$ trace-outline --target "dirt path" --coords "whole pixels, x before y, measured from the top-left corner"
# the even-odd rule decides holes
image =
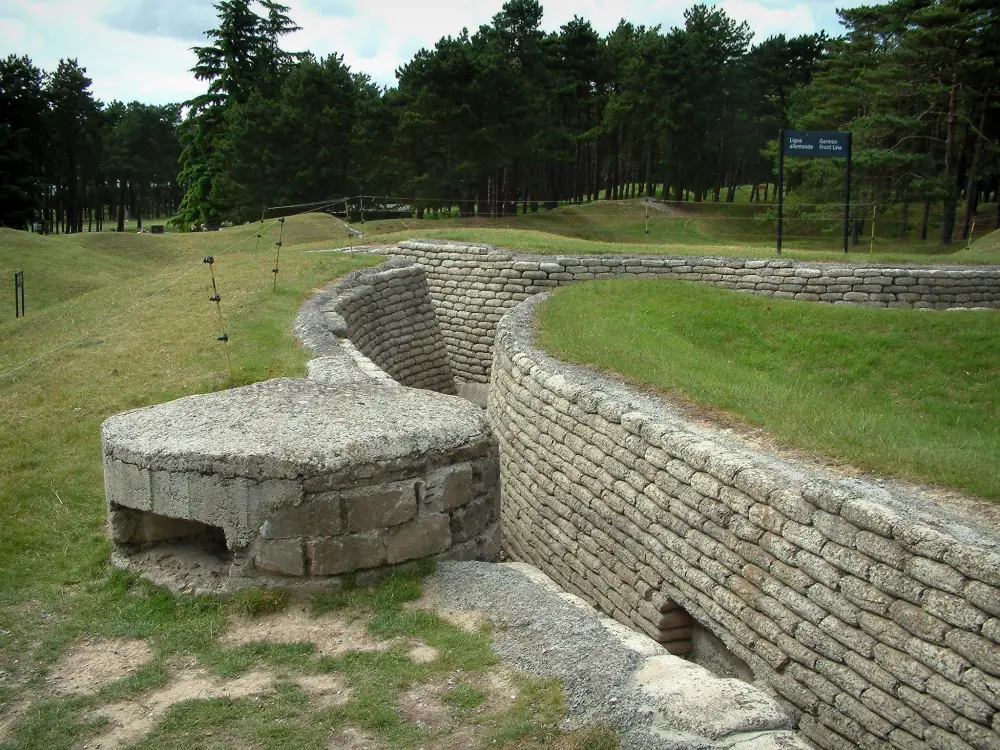
[[[255,616],[232,616],[207,659],[190,654],[160,660],[153,643],[138,639],[89,639],[76,643],[49,671],[43,688],[0,713],[0,743],[11,741],[33,706],[55,698],[72,702],[80,732],[76,750],[117,750],[142,742],[144,747],[290,747],[452,750],[480,747],[590,749],[620,748],[691,750],[738,747],[742,750],[801,750],[804,746],[770,698],[746,683],[716,678],[702,668],[667,654],[652,640],[626,629],[557,587],[536,569],[520,564],[444,563],[423,584],[423,596],[385,609],[376,593],[344,608],[316,614],[314,602],[300,597],[280,611]],[[285,745],[248,740],[284,726],[292,738]],[[148,682],[129,688],[130,681],[149,674]],[[706,716],[705,704],[716,708]]]

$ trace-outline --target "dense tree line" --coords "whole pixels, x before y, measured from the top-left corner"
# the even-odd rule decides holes
[[[178,206],[177,163],[180,152],[175,131],[180,121],[180,106],[113,102],[106,106],[92,97],[91,80],[75,60],[61,60],[56,70],[48,74],[34,66],[29,58],[11,55],[0,61],[0,224],[26,229],[38,224],[40,231],[69,233],[102,228],[106,219],[114,219],[118,231],[123,231],[126,214],[141,221],[143,216],[172,216]]]
[[[941,245],[952,242],[961,206],[958,234],[964,239],[981,200],[992,192],[1000,214],[1000,106],[1000,11],[992,0],[896,0],[888,3],[839,11],[848,34],[830,43],[830,50],[809,85],[794,92],[791,110],[796,124],[808,128],[836,127],[850,130],[855,140],[855,194],[867,213],[890,204],[902,205],[902,234],[915,230],[926,240],[931,207],[941,206]],[[829,200],[839,188],[829,165],[813,160],[794,168],[801,187],[794,196],[805,202],[821,203]],[[864,215],[857,206],[853,212],[855,241]],[[910,210],[919,207],[919,218],[912,222]]]
[[[572,201],[653,193],[672,185],[673,195],[732,200],[738,184],[770,181],[771,164],[761,151],[787,121],[788,97],[795,86],[807,83],[824,50],[825,36],[775,37],[751,48],[749,27],[701,4],[686,12],[684,28],[664,31],[623,22],[603,38],[585,19],[575,18],[553,34],[541,32],[542,6],[535,0],[509,0],[487,26],[444,38],[397,70],[398,86],[382,92],[364,75],[351,72],[337,56],[317,60],[311,54],[281,52],[280,38],[297,28],[278,2],[259,2],[265,13],[257,15],[246,0],[224,0],[216,4],[220,25],[207,33],[211,43],[197,49],[196,77],[209,83],[208,93],[192,102],[183,132],[183,222],[254,219],[262,207],[363,192],[442,200],[460,205],[463,213],[504,214]]]
[[[855,145],[854,195],[868,206],[902,205],[906,223],[919,224],[925,237],[931,207],[943,207],[942,243],[950,242],[961,212],[961,236],[981,200],[998,190],[998,13],[987,0],[899,0],[841,11],[847,35],[775,36],[752,45],[750,29],[712,6],[694,5],[677,28],[635,26],[625,20],[604,36],[578,16],[553,33],[541,31],[542,8],[537,0],[508,0],[488,25],[441,39],[397,70],[397,86],[383,90],[334,55],[325,58],[282,50],[282,39],[297,29],[285,6],[271,0],[220,0],[217,27],[207,32],[193,72],[208,90],[180,108],[94,103],[84,71],[70,60],[49,76],[23,58],[8,58],[1,68],[3,108],[17,116],[0,116],[0,143],[4,223],[15,223],[43,213],[49,225],[77,229],[91,212],[177,210],[181,224],[255,220],[263,207],[362,194],[407,196],[418,212],[435,205],[459,205],[463,214],[502,215],[570,202],[658,195],[675,199],[734,201],[739,186],[751,186],[750,200],[773,198],[778,130],[789,127],[852,131]],[[843,164],[828,160],[788,160],[790,210],[822,219],[840,200]]]

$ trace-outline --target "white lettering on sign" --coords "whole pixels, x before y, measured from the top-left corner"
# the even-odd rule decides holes
[[[849,152],[849,135],[831,132],[809,131],[792,131],[785,134],[783,146],[783,153],[788,155],[806,157],[847,157]]]

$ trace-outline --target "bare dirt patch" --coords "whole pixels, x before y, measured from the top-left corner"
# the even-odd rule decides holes
[[[132,674],[153,659],[153,650],[147,642],[134,639],[113,639],[109,640],[91,640],[77,645],[53,668],[48,680],[48,691],[58,695],[76,694],[83,695],[96,693],[103,687]]]
[[[90,750],[116,750],[132,744],[148,733],[173,705],[189,700],[204,700],[218,698],[236,699],[262,696],[271,692],[273,683],[273,676],[267,671],[252,671],[236,679],[227,681],[211,676],[203,669],[186,669],[173,676],[167,685],[137,698],[115,702],[96,709],[91,716],[105,718],[109,721],[106,731],[88,743]]]
[[[514,681],[513,672],[504,665],[480,675],[476,685],[487,692],[487,700],[478,710],[491,713],[505,710],[511,707],[517,699],[518,689]]]
[[[351,651],[387,651],[396,645],[396,640],[381,641],[368,633],[363,620],[347,618],[334,612],[314,617],[305,605],[297,604],[283,612],[251,618],[242,617],[234,618],[220,642],[225,645],[243,645],[255,642],[284,643],[308,642],[314,644],[319,652],[326,655],[337,655]]]
[[[327,745],[327,750],[379,750],[383,747],[373,735],[362,731],[353,727],[346,727],[335,734]]]
[[[29,706],[29,702],[25,700],[13,704],[0,714],[0,744],[5,743],[10,739],[13,729],[22,719]]]
[[[432,591],[425,591],[419,600],[406,603],[403,608],[409,609],[431,611],[447,622],[467,632],[473,633],[480,632],[489,621],[487,617],[480,611],[474,610],[459,610],[442,606]]]
[[[458,750],[478,746],[484,728],[475,717],[502,711],[511,707],[516,699],[518,691],[513,679],[513,673],[506,666],[474,675],[457,672],[447,677],[440,677],[414,686],[398,698],[397,707],[403,719],[425,730],[429,736],[429,741],[420,744],[429,750]],[[484,703],[468,712],[458,711],[448,706],[444,699],[447,693],[462,685],[476,687],[486,692],[487,697]]]
[[[410,649],[407,656],[416,663],[423,664],[432,662],[437,659],[438,655],[437,649],[417,641],[417,645]]]
[[[443,701],[443,695],[459,684],[455,677],[437,679],[417,685],[399,697],[397,707],[406,721],[419,727],[428,733],[429,739],[420,745],[428,750],[464,750],[478,745],[478,733],[482,728],[465,720],[459,720],[454,713]]]
[[[340,675],[330,674],[322,675],[308,675],[295,678],[295,683],[312,698],[318,707],[323,708],[335,707],[346,703],[351,696],[351,692]]]
[[[443,701],[441,696],[456,685],[454,678],[446,679],[437,679],[417,685],[401,695],[397,701],[397,705],[401,714],[407,721],[425,729],[436,728],[451,724],[451,711]]]

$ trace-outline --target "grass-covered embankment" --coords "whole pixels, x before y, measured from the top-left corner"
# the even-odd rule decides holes
[[[390,242],[419,237],[487,243],[523,252],[571,255],[581,254],[640,253],[679,255],[721,255],[762,258],[776,258],[774,204],[722,203],[655,204],[649,211],[642,201],[625,200],[561,206],[556,209],[500,218],[482,217],[380,220],[366,222],[365,229],[369,241]],[[965,242],[956,241],[943,250],[933,238],[922,241],[913,236],[901,237],[895,224],[884,217],[874,244],[869,242],[870,224],[866,226],[861,243],[844,255],[841,243],[841,219],[811,220],[790,219],[786,227],[783,256],[794,259],[854,263],[915,264],[1000,264],[1000,247],[995,243],[975,241],[970,250]]]
[[[332,633],[355,621],[380,647],[329,655],[309,641],[229,643],[219,638],[235,620],[286,608],[288,597],[253,590],[234,597],[174,596],[121,571],[109,571],[100,439],[100,422],[118,411],[230,386],[208,269],[201,259],[213,254],[237,385],[271,377],[303,375],[309,355],[295,343],[290,326],[301,303],[328,280],[382,260],[378,256],[302,253],[301,249],[337,247],[341,226],[327,216],[292,217],[285,223],[277,291],[272,290],[277,225],[272,223],[258,244],[255,224],[211,233],[149,235],[101,233],[43,237],[0,229],[0,270],[25,270],[28,316],[15,321],[12,307],[0,319],[0,623],[0,747],[4,750],[67,750],[109,741],[107,733],[130,719],[141,729],[122,745],[150,750],[236,747],[314,749],[341,745],[340,732],[359,731],[385,749],[436,746],[447,727],[420,725],[407,715],[404,695],[440,686],[446,721],[460,726],[472,743],[507,749],[557,747],[566,750],[611,750],[615,737],[600,728],[562,734],[557,727],[566,707],[560,682],[516,677],[503,707],[487,705],[487,671],[498,669],[487,631],[467,632],[430,611],[402,606],[420,596],[423,567],[401,572],[377,587],[314,598],[310,610]],[[79,677],[98,686],[93,692],[56,692],[51,674],[81,647],[105,643],[108,654],[120,638],[145,644],[152,657],[128,676],[103,684],[98,673]],[[221,698],[171,692],[184,683],[231,686],[240,678],[263,670],[272,684],[261,694]],[[423,643],[437,653],[432,661],[416,661],[407,656],[411,642]],[[338,685],[337,700],[305,690],[309,680]]]
[[[634,280],[615,280],[558,289],[540,313],[540,344],[557,357],[621,373],[636,382],[684,396],[699,405],[720,409],[772,433],[778,440],[877,472],[956,487],[990,498],[1000,498],[1000,339],[996,335],[999,312],[938,312],[834,306],[756,297],[683,282]]]

